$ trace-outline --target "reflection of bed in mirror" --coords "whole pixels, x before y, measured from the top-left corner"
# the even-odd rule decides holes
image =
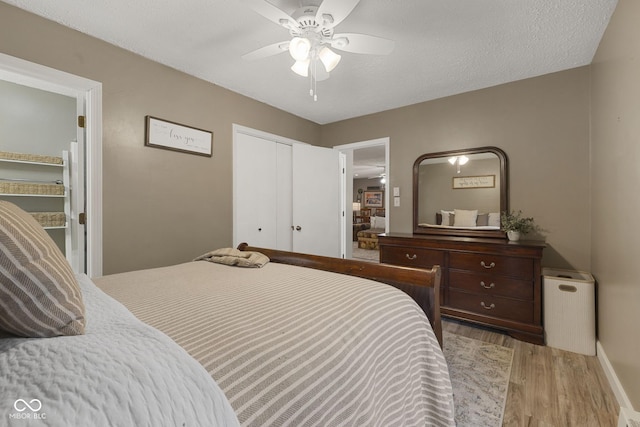
[[[439,234],[484,237],[505,237],[500,230],[500,212],[507,210],[507,157],[503,151],[495,147],[482,147],[478,148],[426,154],[418,158],[414,165],[414,234]]]

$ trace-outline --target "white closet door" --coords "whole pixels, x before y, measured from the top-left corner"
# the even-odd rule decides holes
[[[295,228],[293,232],[293,251],[312,254],[336,257],[341,257],[341,225],[342,219],[341,202],[340,153],[336,150],[306,145],[293,144],[293,174],[292,178],[293,188],[293,224]]]
[[[288,251],[292,250],[293,229],[292,198],[292,146],[287,144],[277,143],[276,145],[277,157],[276,161],[277,191],[276,198],[277,200],[276,249]]]
[[[234,199],[234,246],[244,242],[256,247],[276,248],[277,242],[276,220],[277,216],[277,176],[275,167],[277,158],[276,144],[257,137],[237,132],[234,147],[234,169],[233,173]]]

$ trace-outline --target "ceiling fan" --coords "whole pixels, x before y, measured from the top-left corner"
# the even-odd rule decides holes
[[[310,77],[311,84],[310,95],[317,99],[316,82],[329,78],[329,74],[340,61],[341,55],[334,52],[331,48],[352,53],[385,55],[391,53],[395,45],[394,41],[370,35],[353,33],[335,33],[334,28],[344,20],[358,4],[360,0],[324,0],[318,5],[304,3],[290,15],[266,0],[241,0],[255,11],[271,21],[283,27],[289,31],[291,39],[268,45],[243,55],[244,59],[253,60],[279,54],[288,51],[295,61],[291,68],[295,73],[304,77]]]

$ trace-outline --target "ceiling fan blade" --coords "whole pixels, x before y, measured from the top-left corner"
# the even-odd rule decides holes
[[[386,55],[392,52],[395,46],[395,42],[391,40],[379,37],[362,34],[350,33],[343,33],[339,34],[334,34],[334,35],[331,41],[331,46],[337,49],[352,53],[369,54]]]
[[[242,56],[243,59],[248,60],[255,60],[279,54],[287,51],[289,46],[289,41],[285,41],[272,44],[258,49],[248,53]]]
[[[332,21],[324,23],[328,26],[334,27],[344,20],[353,10],[361,0],[324,0],[319,7],[316,14],[316,20],[319,22],[324,22],[323,15],[329,15],[332,17]]]
[[[256,12],[275,23],[289,29],[298,28],[298,23],[289,15],[279,8],[265,0],[240,0]]]

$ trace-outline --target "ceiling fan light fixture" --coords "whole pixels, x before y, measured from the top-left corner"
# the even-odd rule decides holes
[[[341,59],[341,55],[337,54],[327,47],[325,46],[319,51],[318,56],[327,72],[330,72],[337,66]]]
[[[291,57],[297,61],[303,61],[309,58],[309,54],[311,49],[311,43],[309,39],[302,37],[294,37],[289,44],[289,50]]]
[[[308,58],[304,60],[297,60],[290,69],[293,71],[297,74],[303,77],[308,77],[309,73],[309,67],[310,61]]]

